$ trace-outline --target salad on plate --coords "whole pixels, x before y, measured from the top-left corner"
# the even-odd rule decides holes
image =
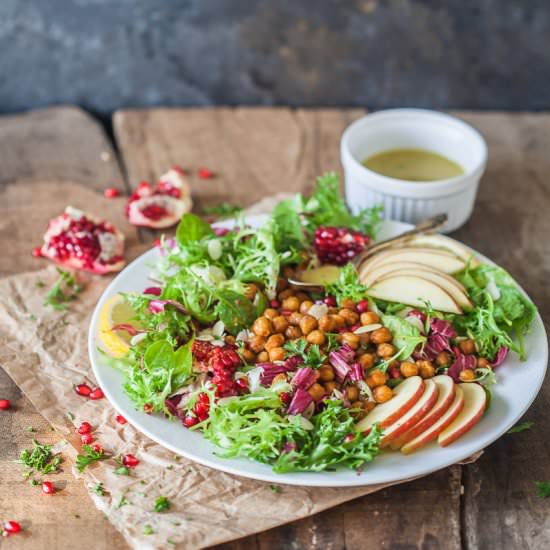
[[[479,262],[466,247],[442,235],[421,235],[372,255],[356,265],[351,261],[374,241],[381,219],[381,208],[370,208],[352,215],[341,196],[338,177],[331,172],[319,178],[310,198],[299,195],[279,203],[261,228],[248,227],[245,217],[238,218],[231,229],[219,228],[188,212],[182,216],[174,238],[161,238],[158,261],[150,268],[151,287],[115,295],[105,302],[99,318],[98,345],[111,364],[123,373],[125,391],[138,410],[171,418],[188,430],[198,431],[213,444],[219,457],[244,457],[270,465],[275,472],[324,471],[345,467],[360,470],[383,450],[409,454],[436,440],[440,446],[450,445],[480,421],[490,404],[491,386],[498,382],[498,368],[510,352],[526,358],[524,339],[537,310],[503,269]],[[320,284],[308,291],[291,285],[287,280],[314,276]]]

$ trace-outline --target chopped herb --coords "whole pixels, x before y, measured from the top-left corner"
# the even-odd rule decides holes
[[[548,481],[535,481],[536,491],[537,489],[537,495],[542,498],[547,498],[550,494],[550,482]]]
[[[90,445],[83,445],[82,448],[85,454],[78,454],[76,460],[76,465],[77,469],[81,474],[86,468],[86,467],[95,462],[109,458],[109,455],[106,455],[102,449],[99,451],[94,450]]]
[[[140,483],[143,485],[145,485],[147,483],[146,480],[142,479],[141,481],[140,479]]]
[[[62,311],[67,309],[67,302],[75,299],[77,295],[83,288],[77,283],[75,275],[70,272],[58,268],[59,278],[45,297],[44,305],[53,307],[54,309]]]
[[[154,531],[151,525],[147,524],[143,526],[143,534],[145,535],[149,535],[154,534]]]
[[[170,503],[167,497],[161,496],[156,499],[154,505],[154,511],[157,512],[161,512],[169,509],[170,507]]]
[[[282,347],[288,352],[286,356],[301,356],[304,362],[304,366],[308,366],[314,368],[318,368],[326,361],[326,356],[321,353],[320,348],[317,344],[309,345],[307,341],[303,339],[298,339],[293,341],[289,341]]]
[[[21,452],[18,462],[29,469],[25,474],[28,478],[35,470],[41,473],[46,474],[57,472],[59,471],[59,466],[63,460],[60,454],[52,454],[51,450],[53,446],[51,445],[40,444],[38,441],[33,439],[33,450],[28,450],[26,449]]]
[[[41,484],[40,480],[32,479],[28,481],[31,486],[37,486]]]
[[[136,492],[137,495],[143,497],[147,496],[146,495],[146,493],[142,492]]]
[[[105,490],[102,483],[101,482],[97,484],[92,489],[96,495],[100,496],[105,496]]]
[[[177,521],[172,521],[171,523],[176,526],[181,526],[181,522]]]
[[[35,431],[34,427],[30,426],[29,425],[26,429],[27,432],[31,432],[31,433],[35,432]]]
[[[171,539],[169,537],[166,542],[171,545],[176,546],[177,543]]]
[[[45,283],[43,281],[39,280],[35,282],[35,286],[38,288],[42,288],[45,287]]]
[[[367,298],[367,287],[360,282],[358,272],[352,263],[349,263],[341,268],[338,279],[333,283],[326,285],[326,293],[333,296],[337,299],[338,304],[341,304],[342,300],[349,298],[356,302],[361,300]]]
[[[168,470],[173,470],[174,468],[174,466],[173,465],[169,465],[165,468]]]
[[[37,319],[36,315],[32,314],[30,314],[29,317],[30,320],[34,321],[38,320]]]
[[[113,473],[117,475],[123,475],[127,476],[130,473],[128,468],[124,466],[117,467],[119,468],[114,469]]]
[[[223,202],[218,205],[210,207],[204,207],[203,211],[205,215],[214,216],[221,219],[222,218],[234,217],[242,211],[242,207],[227,202]]]
[[[527,421],[518,424],[511,428],[507,433],[509,434],[518,433],[523,431],[530,430],[534,424],[535,423],[531,421]]]
[[[119,509],[124,506],[130,504],[130,503],[123,495],[120,500],[115,507],[115,509]]]
[[[76,418],[75,417],[73,413],[69,411],[67,411],[66,414],[67,418],[72,421]]]
[[[281,487],[277,485],[272,484],[270,487],[271,491],[275,493],[280,493],[281,491]]]

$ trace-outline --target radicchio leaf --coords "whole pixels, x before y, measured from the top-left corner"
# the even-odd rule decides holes
[[[355,363],[351,365],[350,378],[351,380],[355,381],[359,381],[363,380],[364,373],[362,367],[359,363]]]
[[[264,386],[270,386],[272,382],[276,375],[288,372],[284,364],[266,363],[260,363],[256,366],[262,369],[262,373],[260,376],[260,383]]]
[[[309,393],[301,388],[297,388],[289,405],[287,412],[289,415],[298,414],[302,413],[310,404],[313,400]]]
[[[344,382],[344,381],[351,371],[351,367],[345,359],[346,354],[341,353],[342,348],[339,350],[330,352],[329,356],[329,360],[330,364],[334,367],[336,375],[336,379],[340,382]]]
[[[473,355],[458,354],[456,358],[452,365],[448,368],[447,374],[452,377],[455,382],[458,383],[461,381],[459,376],[462,371],[468,369],[475,370],[477,363],[476,357]]]
[[[148,308],[151,313],[157,314],[163,312],[166,306],[169,305],[173,307],[182,313],[187,313],[187,312],[184,306],[178,302],[173,300],[151,300],[149,303]]]
[[[451,346],[448,338],[439,333],[434,333],[429,336],[427,341],[422,351],[422,358],[426,358],[432,360],[436,358],[439,353],[446,350],[451,352]]]
[[[504,361],[508,354],[509,350],[506,346],[502,346],[498,351],[494,360],[492,363],[492,367],[496,367],[502,364],[503,360]]]
[[[435,334],[439,334],[447,338],[455,338],[457,335],[456,331],[453,328],[450,322],[441,319],[433,318],[430,322],[431,333]]]
[[[147,287],[143,292],[143,294],[159,296],[161,295],[162,289],[159,287]]]
[[[121,323],[122,324],[117,324],[113,326],[112,326],[111,330],[115,331],[119,331],[120,330],[125,331],[132,336],[135,336],[141,332],[144,332],[135,328],[133,325],[129,324]]]
[[[297,370],[296,373],[292,379],[291,384],[293,386],[301,389],[306,390],[314,384],[316,380],[316,376],[315,372],[312,368],[308,367],[304,367]]]

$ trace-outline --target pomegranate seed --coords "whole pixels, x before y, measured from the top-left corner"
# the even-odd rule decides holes
[[[148,414],[150,414],[152,412],[153,408],[154,407],[150,404],[146,403],[143,407],[144,412]]]
[[[3,527],[3,536],[6,536],[16,534],[20,532],[21,531],[21,527],[19,523],[15,521],[11,520],[6,522]]]
[[[122,460],[122,464],[128,468],[135,468],[139,463],[140,462],[134,455],[130,454],[127,454],[123,456]]]
[[[9,400],[5,399],[0,399],[0,410],[6,410],[10,409],[11,405],[11,403]]]
[[[235,381],[235,386],[236,386],[239,393],[244,393],[248,391],[248,379],[244,377],[241,377]]]
[[[161,240],[159,239],[155,239],[153,242],[154,247],[160,247],[161,245]]]
[[[274,309],[278,309],[280,306],[281,305],[279,301],[277,300],[271,300],[270,305],[270,307]]]
[[[350,328],[349,330],[352,332],[356,331],[357,330],[361,327],[361,324],[359,323],[357,323],[351,327]]]
[[[35,257],[42,257],[42,250],[40,246],[36,246],[32,251],[32,256]]]
[[[350,433],[345,436],[343,440],[344,442],[345,443],[353,441],[354,437],[355,437],[354,435]]]
[[[159,296],[161,295],[162,289],[159,287],[148,287],[143,291],[143,295],[144,294]]]
[[[291,396],[290,392],[281,392],[279,395],[280,398],[283,404],[287,405],[289,404],[291,400]]]
[[[88,385],[84,383],[74,386],[74,388],[77,394],[85,397],[89,397],[92,391],[92,390],[89,385]]]
[[[181,175],[186,175],[186,171],[180,166],[178,165],[174,165],[173,164],[172,169]]]
[[[336,307],[337,305],[336,297],[328,295],[330,296],[326,296],[323,301],[327,306],[332,307]]]
[[[120,193],[118,189],[114,188],[108,188],[104,190],[104,196],[107,198],[114,198],[118,196],[119,196]]]
[[[92,434],[88,433],[85,433],[81,435],[81,443],[87,445],[93,442],[94,440],[94,438]]]
[[[88,434],[92,431],[92,427],[90,423],[85,421],[80,424],[77,430],[79,434],[83,435],[84,434]]]
[[[104,398],[104,394],[101,388],[100,389],[99,387],[95,389],[89,394],[89,398],[92,400],[98,400]]]
[[[92,447],[92,448],[94,452],[103,454],[103,449],[101,445],[97,444]]]
[[[127,420],[121,415],[116,415],[115,419],[117,423],[123,425],[127,423]]]
[[[183,424],[187,427],[191,427],[197,424],[198,423],[198,419],[195,417],[190,415],[186,415],[183,420]]]
[[[401,373],[399,368],[395,366],[390,366],[388,370],[389,376],[394,379],[398,379],[401,378]]]
[[[347,228],[325,227],[320,227],[315,231],[314,245],[317,255],[321,262],[339,265],[345,264],[363,250],[369,242],[369,237],[356,231]]]
[[[198,171],[198,177],[202,179],[208,179],[213,177],[213,172],[207,168],[201,167]]]
[[[46,494],[50,495],[55,493],[55,489],[51,481],[44,481],[42,484],[42,491]]]
[[[369,305],[367,300],[361,300],[357,303],[356,308],[357,312],[361,314],[362,313],[367,312],[368,310]]]

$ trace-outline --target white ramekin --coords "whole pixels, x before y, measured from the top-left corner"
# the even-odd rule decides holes
[[[341,161],[344,169],[346,200],[354,213],[361,208],[382,204],[386,218],[413,223],[435,214],[446,213],[449,219],[442,231],[447,232],[455,230],[467,221],[472,212],[480,179],[485,169],[487,156],[487,146],[482,136],[473,127],[454,117],[434,111],[419,109],[391,109],[370,114],[352,123],[345,131],[341,140]],[[438,153],[458,163],[464,170],[464,175],[434,182],[411,182],[384,176],[370,170],[361,164],[363,160],[377,153],[394,148],[421,148]]]

